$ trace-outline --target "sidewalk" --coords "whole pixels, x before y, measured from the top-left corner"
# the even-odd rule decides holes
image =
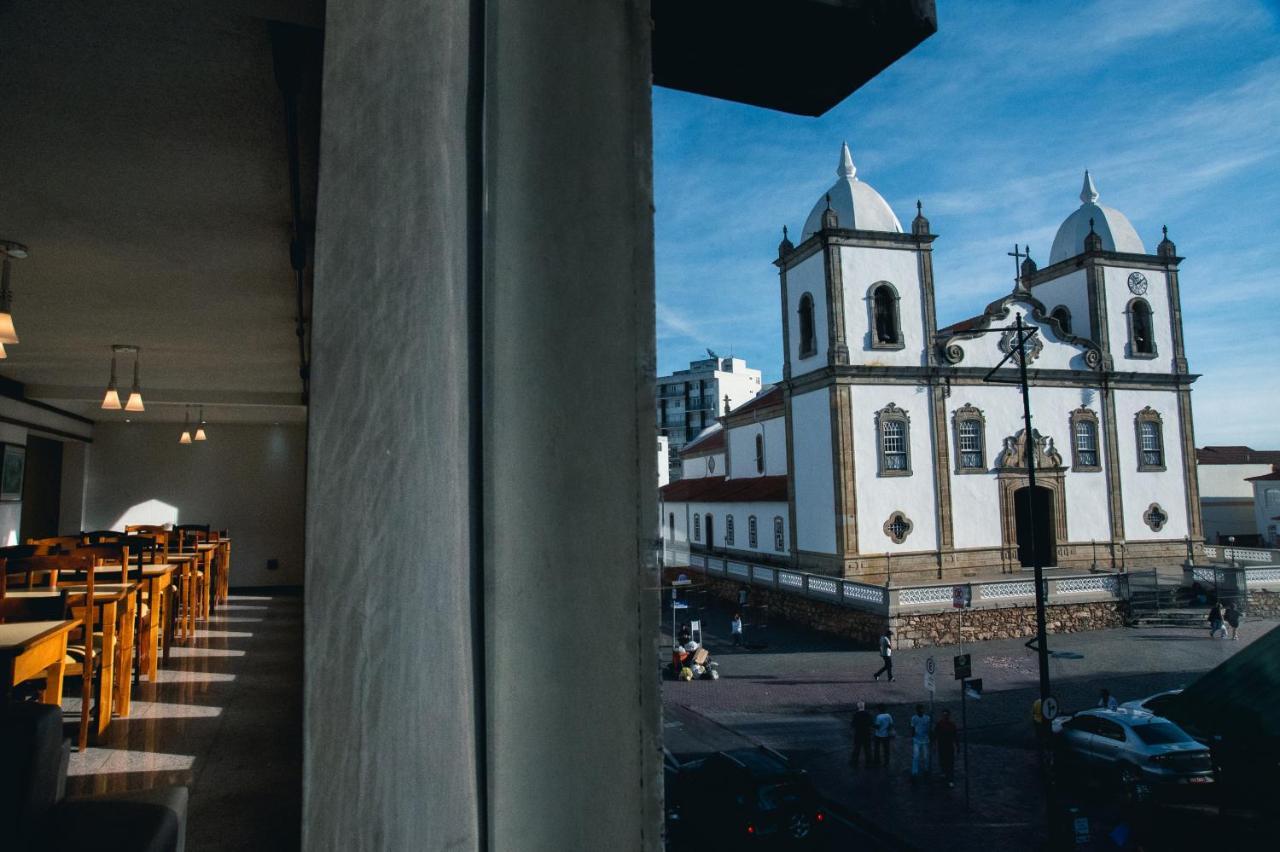
[[[871,675],[881,664],[878,655],[846,641],[777,621],[765,631],[748,629],[748,642],[768,641],[767,649],[735,650],[727,640],[731,607],[713,603],[701,612],[711,658],[719,662],[720,681],[663,682],[667,722],[684,732],[709,732],[713,724],[749,742],[776,748],[809,772],[818,790],[864,826],[877,827],[896,838],[903,848],[992,850],[1037,848],[1045,821],[1029,707],[1038,695],[1037,657],[1018,639],[971,644],[963,650],[972,654],[973,677],[984,679],[984,698],[968,701],[971,812],[965,810],[962,761],[954,790],[937,780],[912,786],[907,721],[915,703],[930,703],[922,681],[927,657],[936,661],[935,716],[946,706],[960,725],[959,686],[952,676],[952,660],[957,648],[912,649],[895,654],[895,683],[873,682]],[[1104,686],[1122,701],[1185,685],[1276,625],[1276,621],[1250,621],[1241,626],[1240,641],[1211,640],[1206,630],[1120,629],[1049,637],[1051,683],[1064,713],[1092,706]],[[852,769],[847,765],[851,746],[850,715],[857,700],[887,704],[898,728],[889,770]],[[708,735],[705,750],[724,748]]]

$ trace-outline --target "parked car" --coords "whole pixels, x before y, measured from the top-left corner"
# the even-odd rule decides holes
[[[1120,705],[1120,709],[1125,709],[1148,712],[1158,716],[1164,716],[1169,702],[1175,697],[1182,693],[1183,688],[1178,688],[1161,692],[1144,698],[1125,702]]]
[[[1166,795],[1181,793],[1193,796],[1210,788],[1215,780],[1211,750],[1169,720],[1147,712],[1128,709],[1109,710],[1097,708],[1054,720],[1056,759],[1067,769],[1080,769],[1090,777],[1113,781],[1128,800],[1139,800],[1151,793]]]
[[[826,818],[810,782],[803,771],[793,768],[785,757],[770,748],[726,750],[679,766],[667,790],[668,835],[675,847],[734,849],[758,845],[779,848],[800,848],[814,841]]]

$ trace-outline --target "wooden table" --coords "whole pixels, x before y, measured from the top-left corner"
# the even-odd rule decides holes
[[[103,637],[98,694],[98,735],[105,731],[115,710],[123,716],[129,716],[131,701],[133,630],[137,593],[141,585],[134,581],[125,583],[95,583],[93,605],[101,610],[101,618],[94,621],[101,624]],[[23,598],[55,597],[65,591],[74,616],[78,607],[83,612],[88,587],[83,584],[71,584],[52,589],[15,590],[7,592],[6,597]],[[115,656],[117,642],[119,643],[123,670],[120,677],[116,677]],[[125,617],[118,637],[116,629],[117,618],[121,613]],[[86,655],[93,650],[93,637],[86,637]],[[88,696],[82,696],[82,700],[88,700]]]
[[[152,683],[157,679],[158,662],[162,641],[168,653],[168,636],[164,629],[170,617],[167,591],[172,583],[172,576],[181,566],[177,563],[143,564],[142,569],[143,582],[150,604],[150,613],[142,622],[143,635],[140,642],[142,659],[142,673]],[[100,574],[111,576],[120,575],[122,570],[119,565],[103,565],[95,568],[95,577]],[[128,569],[130,576],[136,576],[138,569],[136,565]]]
[[[44,703],[61,705],[68,632],[81,624],[78,619],[73,620],[18,622],[0,624],[0,696],[7,700],[13,686],[44,673],[46,680],[46,687],[42,696]]]

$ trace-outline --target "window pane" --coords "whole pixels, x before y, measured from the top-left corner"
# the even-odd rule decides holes
[[[775,550],[782,551],[785,549],[783,521],[781,517],[775,517],[774,522]]]
[[[1077,463],[1082,466],[1098,466],[1096,425],[1091,420],[1077,420],[1075,430],[1075,435],[1077,458]]]
[[[961,457],[960,464],[962,468],[981,468],[983,464],[983,438],[980,421],[975,419],[967,419],[959,422],[959,438]]]
[[[1139,428],[1142,457],[1142,464],[1149,466],[1159,466],[1163,465],[1162,456],[1162,450],[1159,432],[1159,425],[1151,421],[1142,421]]]

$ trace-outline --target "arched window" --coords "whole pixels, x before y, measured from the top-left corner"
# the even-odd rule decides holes
[[[1138,471],[1162,471],[1166,469],[1163,449],[1162,420],[1159,414],[1148,406],[1135,416],[1138,448]]]
[[[1070,416],[1070,433],[1072,437],[1073,470],[1077,472],[1096,472],[1101,470],[1098,443],[1098,417],[1092,410],[1082,407],[1072,412]]]
[[[701,541],[701,521],[699,513],[695,513],[693,516],[693,539],[696,541]]]
[[[890,403],[887,407],[876,413],[877,429],[880,438],[878,475],[883,477],[894,476],[907,476],[911,474],[909,435],[909,418],[903,410]]]
[[[757,434],[755,437],[755,460],[757,472],[763,474],[765,469],[764,450],[764,441],[763,434]]]
[[[734,518],[732,514],[727,514],[725,521],[725,545],[734,545],[735,533]]]
[[[781,552],[785,550],[785,540],[783,519],[779,516],[775,516],[774,521],[774,545],[776,551]]]
[[[798,311],[799,315],[799,358],[805,358],[815,355],[817,350],[814,320],[814,305],[812,296],[806,292],[800,298]]]
[[[757,518],[753,515],[750,515],[748,521],[748,543],[750,548],[754,549],[758,548]]]
[[[668,520],[668,528],[669,532],[668,536],[669,540],[675,541],[675,517],[674,513],[669,513]]]
[[[894,287],[889,282],[880,282],[872,286],[869,298],[872,319],[871,336],[871,348],[892,349],[903,348],[903,343],[898,305],[899,297]]]
[[[1069,309],[1063,305],[1059,305],[1052,311],[1051,316],[1057,320],[1063,331],[1067,334],[1072,334],[1072,318]]]
[[[956,470],[957,474],[970,473],[981,473],[986,471],[985,456],[985,418],[982,411],[969,403],[956,410],[953,416],[957,447]]]
[[[1152,311],[1148,303],[1143,299],[1135,299],[1130,303],[1128,313],[1130,337],[1130,357],[1155,357],[1157,353],[1153,333]]]

